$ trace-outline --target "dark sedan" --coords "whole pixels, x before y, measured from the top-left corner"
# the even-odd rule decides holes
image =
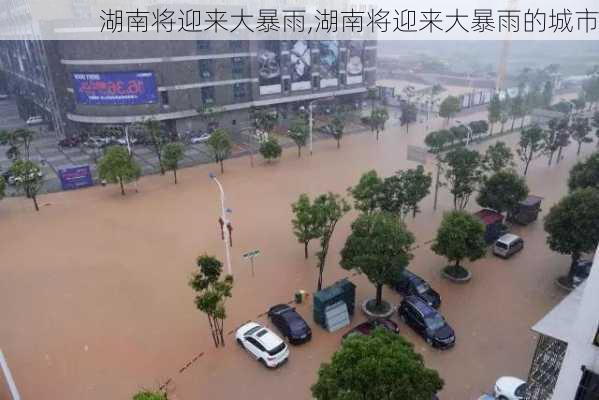
[[[407,270],[404,270],[399,280],[394,283],[393,288],[400,293],[403,297],[414,296],[419,297],[430,306],[438,309],[441,304],[441,299],[439,294],[421,277]]]
[[[351,335],[357,334],[358,335],[369,336],[377,327],[381,327],[393,333],[399,334],[400,331],[398,325],[393,321],[389,319],[383,318],[368,321],[358,325],[343,335],[343,339],[345,339]]]
[[[434,347],[445,349],[452,347],[455,343],[455,332],[438,311],[431,307],[420,298],[415,296],[409,296],[402,301],[398,311],[400,318],[426,340],[426,342]]]
[[[268,316],[275,327],[280,331],[282,335],[288,339],[291,344],[300,344],[309,341],[312,335],[311,329],[304,319],[295,311],[295,308],[285,304],[279,304],[270,308],[268,312]]]

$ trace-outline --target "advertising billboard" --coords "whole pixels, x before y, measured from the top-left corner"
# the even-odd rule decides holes
[[[262,41],[259,46],[257,56],[259,80],[259,87],[260,95],[275,94],[280,93],[282,89],[281,78],[280,51],[280,41]]]
[[[93,186],[93,182],[91,173],[89,165],[82,165],[84,166],[79,166],[64,168],[59,170],[59,176],[61,184],[63,190],[69,190],[76,189],[84,187]]]
[[[319,67],[320,75],[320,87],[322,88],[338,86],[338,74],[339,52],[339,46],[337,41],[331,40],[319,41],[320,69]]]
[[[72,74],[74,85],[74,90],[77,103],[89,105],[131,105],[156,103],[158,99],[155,77],[152,72],[146,72],[137,71],[135,72],[103,72],[99,73],[79,72]]]
[[[290,63],[289,67],[291,79],[291,91],[302,90],[307,90],[311,89],[311,54],[308,41],[304,40],[300,40],[296,41],[292,41],[290,49]]]
[[[364,69],[363,62],[364,42],[359,40],[352,41],[348,41],[348,45],[346,53],[347,54],[346,73],[346,85],[362,83],[363,79],[363,73]]]

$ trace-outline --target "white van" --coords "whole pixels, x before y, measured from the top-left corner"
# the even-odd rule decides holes
[[[26,124],[29,125],[33,125],[42,124],[43,122],[43,118],[40,116],[31,116],[26,120]]]
[[[495,243],[493,247],[493,254],[504,258],[508,258],[515,253],[523,249],[524,243],[522,239],[518,236],[513,234],[508,233],[500,237]]]

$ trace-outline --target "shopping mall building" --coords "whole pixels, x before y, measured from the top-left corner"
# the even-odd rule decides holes
[[[187,41],[0,41],[0,68],[7,73],[9,90],[30,105],[25,112],[42,114],[47,120],[63,129],[56,130],[68,134],[109,125],[125,125],[153,118],[164,122],[171,131],[201,130],[207,122],[204,113],[208,110],[218,111],[221,126],[237,132],[250,127],[249,112],[252,107],[268,107],[284,113],[314,100],[335,97],[343,101],[355,102],[363,97],[368,88],[375,86],[376,64],[376,41],[353,41]]]

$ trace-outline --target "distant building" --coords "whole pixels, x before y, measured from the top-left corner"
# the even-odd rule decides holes
[[[249,113],[250,107],[270,107],[284,114],[312,100],[334,96],[344,101],[352,102],[360,100],[369,87],[374,87],[376,75],[376,41],[240,41],[6,41],[0,42],[0,68],[8,73],[11,92],[17,94],[26,107],[21,107],[22,115],[42,114],[67,134],[109,125],[123,125],[142,121],[150,117],[164,122],[171,131],[201,130],[205,124],[202,114],[207,109],[219,110],[220,125],[235,132],[250,126]]]
[[[599,400],[599,249],[595,256],[591,273],[587,280],[563,300],[531,329],[540,334],[528,378],[528,390],[525,400]]]

